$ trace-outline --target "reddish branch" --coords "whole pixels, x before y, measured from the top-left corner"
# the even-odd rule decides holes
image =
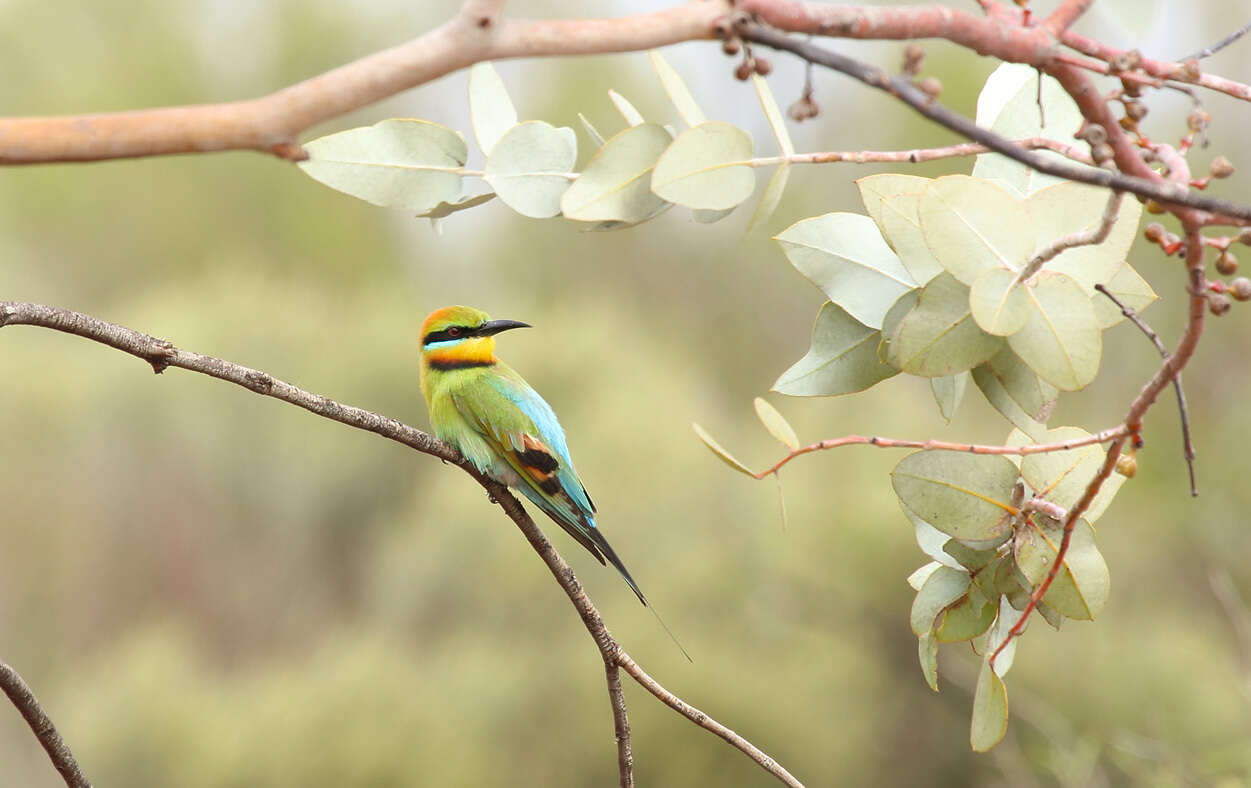
[[[625,670],[664,704],[733,745],[791,788],[802,786],[787,770],[744,738],[666,690],[639,667],[612,637],[598,612],[571,569],[507,488],[481,474],[451,446],[428,434],[390,418],[305,391],[261,371],[175,347],[172,343],[83,314],[46,305],[0,301],[0,328],[10,325],[31,325],[73,334],[114,348],[147,361],[158,374],[171,367],[198,372],[306,409],[316,415],[376,434],[459,466],[483,486],[520,530],[549,569],[574,606],[604,659],[617,739],[619,768],[628,769],[632,763],[624,703],[617,667]],[[620,784],[630,786],[633,777],[623,771]]]

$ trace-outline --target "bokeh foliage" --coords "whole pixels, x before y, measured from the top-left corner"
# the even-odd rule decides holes
[[[888,487],[897,454],[860,447],[811,458],[785,471],[788,527],[781,531],[773,490],[725,472],[688,431],[696,418],[758,466],[779,451],[751,416],[750,402],[801,354],[821,299],[764,237],[740,238],[744,216],[707,228],[674,214],[611,237],[520,218],[497,203],[445,220],[443,233],[320,188],[289,167],[254,155],[227,155],[8,170],[0,182],[0,293],[79,309],[254,367],[343,400],[423,425],[416,379],[416,325],[429,308],[461,301],[537,325],[500,349],[556,405],[611,539],[697,660],[689,667],[619,581],[553,533],[626,647],[665,683],[760,744],[811,784],[1019,784],[1027,777],[1080,783],[1092,770],[1115,784],[1233,781],[1248,776],[1246,680],[1233,628],[1210,591],[1209,577],[1226,572],[1248,597],[1247,485],[1240,483],[1248,374],[1236,349],[1247,333],[1239,312],[1214,323],[1188,376],[1204,497],[1189,501],[1172,412],[1153,410],[1138,476],[1123,489],[1098,538],[1119,585],[1096,627],[1035,628],[1014,669],[1012,746],[985,758],[967,752],[968,710],[977,663],[944,655],[944,673],[959,677],[935,697],[916,673],[916,641],[905,619],[917,548]],[[144,364],[70,337],[15,327],[0,333],[3,547],[0,551],[0,649],[33,684],[98,785],[610,784],[615,774],[602,672],[591,644],[544,569],[468,478],[411,452],[209,380],[173,371],[155,379]],[[339,4],[268,3],[242,14],[202,4],[93,3],[70,7],[10,0],[1,10],[7,112],[67,112],[253,96],[434,25],[453,4],[382,6],[364,20]],[[805,440],[851,432],[1000,441],[1001,420],[980,402],[942,424],[925,381],[905,379],[886,396],[831,403],[774,399]],[[650,118],[667,112],[644,55],[513,66],[524,114],[575,127],[580,108],[606,126],[608,84],[628,92]],[[628,688],[641,784],[769,784],[747,760]],[[837,81],[820,81],[818,100],[839,110],[795,132],[797,149],[916,147],[936,143],[931,129]],[[1142,338],[1125,325],[1107,332],[1102,362],[1118,372],[1062,404],[1055,423],[1100,425],[1115,420],[1157,358]],[[755,99],[712,45],[691,45],[671,57],[709,75],[693,88],[707,108],[767,139]],[[770,231],[823,210],[860,210],[850,167],[797,168]],[[467,129],[463,73],[343,121],[342,128],[407,114]],[[0,715],[0,776],[10,785],[58,785],[31,736],[13,713]],[[1165,337],[1176,335],[1182,278],[1174,263],[1143,253],[1139,269],[1163,297],[1151,319]],[[947,100],[968,110],[986,64],[937,52],[930,65],[948,84]],[[1240,162],[1239,106],[1214,101],[1213,148]],[[1233,5],[1211,4],[1205,23],[1167,53],[1213,41]],[[783,68],[770,80],[783,103],[799,90],[799,71]],[[1234,51],[1212,65],[1231,74],[1247,61]],[[549,9],[565,16],[613,11],[575,5]],[[916,173],[933,178],[956,167],[929,165]]]

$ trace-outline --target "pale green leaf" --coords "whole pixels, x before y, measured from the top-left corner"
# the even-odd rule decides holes
[[[935,180],[921,192],[918,205],[918,216],[928,249],[942,267],[966,285],[971,285],[982,272],[991,268],[1004,267],[1018,271],[1035,249],[1035,234],[1029,214],[1017,198],[994,182],[962,175],[950,175]]]
[[[1008,394],[1034,422],[1045,422],[1049,417],[1058,395],[1058,389],[1040,378],[1009,347],[1005,347],[987,362],[990,371]]]
[[[461,170],[467,158],[467,148],[463,139],[458,133],[442,125],[420,120],[390,119],[371,126],[347,130],[316,139],[303,145],[310,158],[297,164],[306,174],[328,186],[379,206],[401,208],[419,214],[434,210],[440,203],[456,201],[461,193]]]
[[[1019,474],[1018,469],[1004,457],[995,455],[979,455],[948,451],[921,451],[909,455],[898,463],[892,473],[892,482],[895,492],[905,507],[940,531],[961,540],[991,540],[1000,538],[1011,529],[1009,519],[1011,494]]]
[[[1010,269],[997,267],[984,270],[971,285],[969,301],[972,316],[982,330],[996,336],[1009,336],[1024,326],[1030,315],[1026,294],[1018,282],[1018,273]]]
[[[1041,136],[1070,145],[1080,145],[1073,137],[1082,125],[1082,118],[1073,100],[1052,77],[1043,77],[1041,96],[1045,111],[1041,114],[1038,104],[1040,74],[1027,65],[1006,63],[1000,65],[989,77],[978,98],[976,123],[1012,140]],[[974,176],[994,179],[1007,185],[1020,195],[1025,196],[1063,179],[1040,172],[997,153],[984,153],[977,156],[972,172]],[[1073,163],[1057,153],[1044,150],[1035,152],[1044,158]],[[1045,114],[1046,126],[1041,125]]]
[[[922,551],[932,558],[936,564],[963,570],[962,566],[952,555],[945,551],[945,546],[951,538],[923,520],[905,506],[900,505],[902,510],[914,526],[915,538]]]
[[[990,666],[989,660],[983,660],[974,695],[970,733],[970,745],[975,752],[986,752],[993,748],[1005,735],[1008,721],[1008,702],[1006,688],[1002,680]]]
[[[882,221],[884,203],[890,198],[906,194],[919,194],[933,179],[897,173],[881,173],[862,177],[856,181],[862,202],[868,214],[879,226],[885,235],[886,231]]]
[[[917,213],[920,197],[920,192],[890,196],[881,203],[882,212],[879,225],[883,230],[886,239],[914,280],[920,285],[925,285],[944,270],[927,246]]]
[[[1159,298],[1148,282],[1146,282],[1126,260],[1116,270],[1104,285],[1109,292],[1136,312],[1141,312]],[[1121,323],[1125,318],[1119,307],[1103,294],[1097,292],[1092,298],[1098,324],[1102,330]]]
[[[969,290],[948,273],[935,278],[922,290],[915,308],[904,316],[891,339],[889,350],[891,357],[903,371],[926,377],[938,377],[956,374],[980,364],[999,352],[1004,339],[984,333],[972,318],[969,306]]]
[[[608,93],[610,99],[627,124],[632,127],[640,125],[645,122],[642,115],[625,97],[610,89]]]
[[[508,130],[517,125],[518,119],[516,110],[498,73],[490,62],[480,62],[470,67],[468,83],[469,105],[473,129],[480,149],[485,155],[489,155],[496,144]]]
[[[927,633],[918,639],[918,653],[921,666],[926,682],[934,691],[938,691],[937,657],[938,643],[931,633]]]
[[[1042,378],[1061,390],[1070,391],[1081,389],[1093,381],[1098,371],[1102,348],[1101,333],[1090,298],[1076,281],[1065,275],[1042,271],[1024,289],[1029,301],[1029,318],[1024,327],[1009,337],[1008,341],[1015,354]]]
[[[1016,610],[1005,597],[1000,597],[998,608],[998,616],[993,627],[989,630],[988,645],[992,653],[1004,642],[1012,628],[1019,622],[1023,612]],[[1014,661],[1016,646],[1020,638],[1013,638],[996,657],[994,668],[995,673],[1002,678],[1011,668]]]
[[[985,549],[975,549],[954,538],[950,538],[943,544],[943,551],[956,560],[960,566],[971,573],[979,572],[999,556],[998,545]]]
[[[753,158],[753,143],[749,133],[731,124],[719,121],[707,121],[680,134],[660,157],[652,173],[651,188],[656,195],[668,201],[694,208],[723,209],[735,206],[749,198],[755,186],[755,174],[748,164]]]
[[[794,154],[795,150],[783,117],[775,98],[765,79],[758,74],[752,73],[753,84],[765,115],[782,154],[788,156]]]
[[[897,354],[892,346],[893,341],[897,339],[899,326],[905,316],[915,308],[921,291],[919,287],[902,294],[890,308],[883,319],[882,328],[882,336],[878,346],[877,355],[879,362],[890,366],[896,370],[900,370]]]
[[[697,223],[708,224],[717,222],[734,212],[736,205],[729,208],[716,210],[710,209],[702,209],[698,208],[692,209],[692,217]]]
[[[709,435],[698,423],[692,423],[692,427],[697,435],[711,451],[730,467],[740,472],[750,476],[755,476],[748,468],[735,458]]]
[[[1108,598],[1110,587],[1110,577],[1107,565],[1095,545],[1092,527],[1083,519],[1079,519],[1075,525],[1070,543],[1062,567],[1042,600],[1066,617],[1081,620],[1092,620],[1100,613]],[[1017,565],[1033,587],[1037,587],[1047,576],[1055,559],[1063,535],[1061,525],[1048,518],[1036,515],[1033,519],[1039,528],[1025,528],[1020,531],[1013,544]]]
[[[1008,393],[1001,382],[994,375],[988,362],[970,370],[974,382],[990,404],[1012,424],[1029,435],[1041,434],[1046,428],[1044,424],[1034,420]]]
[[[798,221],[776,237],[790,262],[832,300],[862,323],[873,328],[880,328],[885,314],[902,295],[916,287],[909,274],[886,244],[874,223],[866,216],[850,213],[830,213]]]
[[[931,574],[942,565],[937,562],[931,561],[914,571],[907,579],[908,584],[915,590],[919,591]]]
[[[1033,454],[1023,457],[1021,463],[1022,475],[1034,491],[1067,511],[1083,496],[1087,486],[1097,473],[1105,460],[1106,450],[1100,445],[1090,445],[1070,450]],[[1126,478],[1119,474],[1112,474],[1104,483],[1089,507],[1082,515],[1087,521],[1093,523],[1104,513]],[[1078,427],[1058,427],[1035,437],[1034,441],[1047,444],[1061,443],[1088,438],[1091,434]]]
[[[584,229],[585,232],[612,232],[631,228],[648,221],[664,213],[673,207],[672,203],[661,202],[653,211],[636,221],[630,221],[608,220],[597,222]]]
[[[584,114],[578,113],[579,120],[582,124],[584,129],[597,148],[602,147],[605,143],[605,139]]]
[[[792,450],[799,448],[799,441],[794,429],[774,406],[767,401],[760,397],[756,397],[754,401],[755,409],[760,420],[771,435]]]
[[[942,566],[929,576],[915,598],[911,609],[910,620],[913,632],[919,637],[931,632],[937,623],[936,619],[947,607],[957,601],[966,593],[971,581],[967,572]]]
[[[628,128],[609,139],[592,158],[578,178],[561,196],[561,210],[565,217],[585,221],[607,220],[632,224],[649,218],[665,208],[666,203],[650,191],[650,175],[653,166],[672,140],[668,132],[657,124],[647,123]]]
[[[766,223],[772,216],[784,193],[790,173],[791,165],[782,163],[773,173],[744,233],[748,235]]]
[[[940,413],[946,421],[950,423],[962,399],[970,377],[969,373],[965,371],[955,375],[931,378],[930,384],[933,395],[940,409]]]
[[[693,127],[705,122],[706,116],[693,97],[683,79],[658,50],[653,49],[647,51],[653,67],[666,93],[687,126]]]
[[[881,336],[879,332],[862,324],[837,305],[827,301],[818,314],[813,328],[811,348],[807,354],[779,377],[772,387],[776,392],[793,396],[831,396],[861,391],[897,373],[895,369],[879,363],[877,349]]]
[[[509,129],[493,147],[485,165],[485,178],[505,204],[522,215],[533,218],[551,218],[561,213],[561,197],[570,186],[570,175],[576,160],[576,136],[571,128],[554,126],[542,121],[528,121]]]
[[[967,596],[957,604],[950,607],[942,613],[934,630],[934,635],[939,642],[964,642],[985,633],[993,624],[997,611],[996,607],[988,603],[978,590],[975,594],[975,587],[970,584]]]
[[[1096,229],[1099,225],[1109,197],[1108,190],[1084,184],[1067,181],[1038,190],[1024,202],[1033,220],[1037,235],[1037,251],[1064,237]],[[1106,283],[1122,264],[1137,234],[1142,205],[1133,198],[1122,199],[1117,219],[1107,238],[1102,244],[1077,246],[1064,251],[1045,264],[1044,270],[1063,273],[1076,280],[1092,296],[1095,283]]]

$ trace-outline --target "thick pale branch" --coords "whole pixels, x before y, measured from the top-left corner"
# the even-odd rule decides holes
[[[0,660],[0,687],[21,714],[69,788],[91,788],[91,784],[81,770],[75,758],[29,687],[19,674],[9,665]]]
[[[922,163],[946,158],[976,155],[992,151],[989,147],[980,143],[962,143],[934,148],[891,151],[831,151],[783,155],[753,159],[748,164],[757,167],[775,165],[784,163],[795,164],[852,163]],[[1076,147],[1042,137],[1032,137],[1013,141],[1016,145],[1029,150],[1051,150],[1077,162],[1092,164],[1090,156]]]
[[[757,762],[771,774],[790,787],[801,785],[783,767],[749,742],[677,698],[649,677],[616,642],[573,572],[520,503],[505,487],[480,473],[451,446],[422,431],[380,414],[346,405],[288,384],[266,373],[214,357],[201,355],[177,348],[172,343],[80,313],[44,305],[19,302],[0,302],[0,328],[12,325],[30,325],[61,331],[99,342],[149,362],[157,373],[173,366],[217,378],[300,407],[325,418],[377,434],[455,464],[479,482],[516,525],[547,566],[573,604],[604,660],[618,741],[618,761],[622,769],[630,765],[628,725],[623,726],[625,711],[624,699],[614,665],[621,667],[657,698],[706,729],[712,731]],[[634,778],[623,771],[621,778],[623,786]]]

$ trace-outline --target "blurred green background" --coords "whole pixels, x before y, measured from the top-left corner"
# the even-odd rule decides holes
[[[1243,306],[1211,324],[1187,376],[1203,497],[1189,499],[1171,394],[1149,416],[1139,472],[1100,524],[1099,541],[1113,574],[1113,597],[1098,623],[1028,631],[1008,681],[1013,717],[1006,740],[991,755],[972,755],[966,742],[975,659],[963,646],[944,649],[941,694],[928,691],[917,667],[905,577],[924,561],[886,475],[902,454],[855,447],[795,461],[784,475],[789,524],[782,529],[773,482],[754,483],[725,469],[690,432],[695,420],[755,467],[781,456],[750,405],[805,350],[821,298],[764,235],[743,238],[747,208],[713,227],[693,223],[682,208],[626,233],[585,234],[567,222],[523,220],[497,202],[431,226],[336,193],[263,155],[235,153],[97,164],[9,168],[0,173],[0,297],[66,306],[269,372],[296,385],[426,427],[415,362],[419,321],[435,306],[464,302],[537,327],[501,338],[500,353],[555,405],[609,538],[696,661],[689,665],[623,583],[543,520],[624,646],[664,685],[751,739],[811,785],[1238,785],[1251,778],[1251,644],[1237,638],[1251,617],[1218,601],[1213,581],[1251,599],[1246,473],[1248,317]],[[467,476],[428,457],[205,377],[172,369],[158,378],[140,360],[49,330],[13,326],[0,333],[0,656],[25,675],[98,786],[613,785],[617,776],[602,663],[568,602],[513,526]],[[7,115],[73,113],[253,97],[403,40],[441,22],[457,3],[183,0],[0,0],[0,112]],[[972,390],[953,425],[942,424],[924,381],[897,378],[852,399],[772,400],[810,440],[850,433],[999,442],[1009,428]],[[573,126],[580,110],[607,131],[620,125],[605,92],[616,87],[652,118],[674,118],[641,52],[627,55],[500,64],[522,116]],[[757,766],[626,682],[640,785],[773,785]],[[792,129],[801,151],[926,147],[954,139],[902,108],[832,74],[818,73],[819,120]],[[1232,0],[1167,8],[1127,1],[1081,22],[1084,31],[1167,58],[1195,51],[1243,22],[1246,9]],[[1158,361],[1148,342],[1126,325],[1107,334],[1103,376],[1087,392],[1063,399],[1053,424],[1111,426]],[[774,148],[753,96],[713,43],[666,50],[711,115],[749,128],[765,154]],[[769,231],[829,210],[859,210],[852,181],[873,167],[800,167]],[[417,116],[469,131],[462,72],[315,130],[309,137],[391,116]],[[61,784],[15,710],[0,707],[0,786]],[[992,62],[935,42],[926,66],[945,83],[944,101],[968,112]],[[1247,104],[1208,95],[1212,146],[1191,156],[1198,173],[1217,152],[1248,165]],[[1140,249],[1132,261],[1163,296],[1146,316],[1171,343],[1184,305],[1179,264]],[[664,4],[514,1],[508,13],[535,16],[613,15]],[[1184,131],[1185,97],[1152,97],[1151,134],[1174,140]],[[780,55],[771,83],[784,106],[799,94],[803,70]],[[1210,69],[1246,81],[1251,43],[1213,57]],[[903,43],[836,45],[895,68]],[[1248,182],[1241,173],[1214,190],[1244,200]],[[959,161],[908,170],[929,176],[968,168]]]

